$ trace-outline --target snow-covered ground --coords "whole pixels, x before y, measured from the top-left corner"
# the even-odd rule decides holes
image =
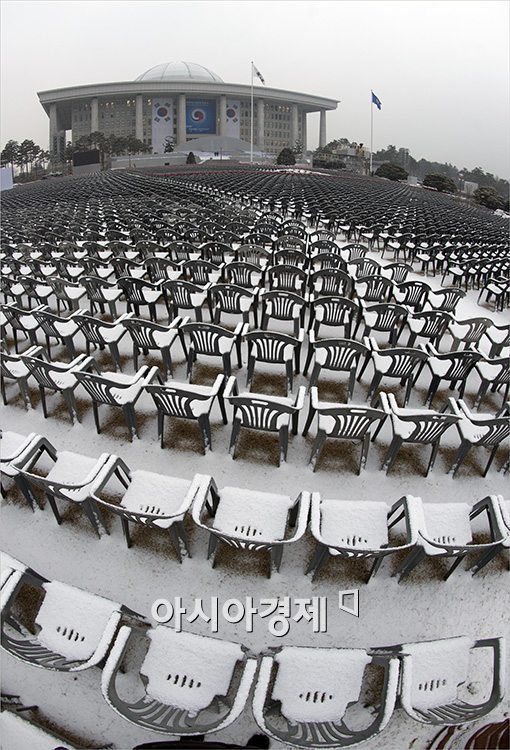
[[[441,580],[449,561],[427,561],[400,584],[390,575],[399,561],[388,557],[373,580],[367,585],[368,564],[330,559],[313,581],[304,574],[316,546],[310,532],[285,548],[280,572],[268,577],[269,554],[220,548],[215,569],[206,558],[208,534],[185,518],[192,554],[179,565],[167,532],[132,526],[133,548],[126,549],[118,516],[108,517],[110,535],[98,539],[84,515],[77,508],[60,504],[64,522],[58,527],[48,505],[32,514],[21,497],[12,491],[3,503],[0,548],[45,576],[120,602],[149,618],[154,600],[181,597],[189,613],[196,598],[202,598],[207,613],[211,597],[219,597],[220,607],[226,599],[252,596],[256,606],[261,598],[325,596],[328,608],[327,632],[313,633],[311,622],[291,620],[290,632],[282,639],[268,632],[268,619],[254,618],[253,632],[247,632],[244,623],[231,624],[220,619],[218,637],[243,644],[256,653],[278,645],[366,648],[462,635],[471,640],[508,634],[508,585],[505,561],[501,555],[473,579],[467,568],[472,558],[462,564],[448,581]],[[302,490],[321,493],[321,497],[392,503],[406,493],[421,497],[424,502],[471,504],[489,494],[505,494],[507,481],[499,470],[509,446],[502,446],[486,478],[480,477],[486,455],[483,449],[473,449],[453,480],[447,473],[459,441],[454,427],[444,437],[434,470],[424,479],[430,447],[403,446],[388,477],[379,469],[391,436],[390,423],[385,424],[376,442],[370,446],[366,471],[357,476],[360,445],[330,441],[314,474],[307,464],[315,435],[315,422],[307,436],[291,436],[287,463],[278,468],[277,436],[242,431],[235,462],[228,454],[231,424],[224,426],[216,403],[211,414],[212,451],[203,457],[198,424],[185,420],[167,420],[164,450],[157,441],[156,414],[151,398],[144,393],[136,405],[140,438],[130,443],[121,410],[101,407],[102,434],[96,435],[90,403],[79,387],[76,393],[82,422],[72,426],[61,396],[48,396],[49,419],[44,420],[37,389],[32,387],[33,410],[25,411],[16,385],[7,385],[9,405],[2,409],[2,428],[25,434],[35,432],[44,435],[59,449],[97,457],[104,452],[120,455],[131,469],[157,472],[191,480],[196,473],[213,475],[219,487],[239,487],[297,497]],[[166,737],[140,729],[119,717],[102,698],[100,669],[68,674],[36,669],[2,652],[2,692],[21,696],[24,705],[36,705],[56,728],[81,738],[82,746],[124,748]],[[398,708],[380,736],[363,744],[369,750],[407,749],[424,750],[439,728],[414,722]],[[257,731],[249,701],[240,718],[213,739],[243,743]],[[252,390],[284,395],[285,373],[259,365],[256,369]],[[509,313],[494,313],[476,304],[477,293],[471,291],[458,307],[457,319],[487,314],[500,324],[509,322]],[[319,385],[322,400],[344,400],[348,379],[324,372]],[[339,591],[359,588],[359,618],[338,608]],[[194,369],[194,383],[211,385],[221,366],[199,360]],[[484,662],[470,678],[469,692],[478,698],[483,696],[489,667]],[[422,407],[429,380],[424,371],[412,393],[409,406]],[[363,403],[372,374],[370,365],[355,389],[353,402]],[[174,378],[186,381],[186,366],[178,343],[173,349],[175,360]],[[134,372],[127,335],[120,344],[125,373]],[[501,405],[501,394],[488,393],[481,411],[494,413]],[[206,621],[183,622],[184,631],[210,635]],[[471,406],[480,381],[472,374],[464,397]],[[108,351],[94,353],[103,369],[113,369]],[[451,393],[442,385],[433,403],[439,409]],[[26,750],[6,738],[3,750]],[[501,720],[508,710],[503,703],[491,718]],[[244,389],[246,365],[235,373]],[[308,407],[308,397],[299,424],[302,431]],[[444,337],[440,350],[447,352],[451,339]],[[389,381],[387,389],[398,394],[399,386]],[[293,388],[308,382],[299,374]],[[439,277],[424,279],[439,288]],[[146,364],[158,364],[157,357],[148,357]]]

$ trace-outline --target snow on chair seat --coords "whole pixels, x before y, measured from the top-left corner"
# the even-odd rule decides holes
[[[304,372],[306,376],[310,362],[314,357],[314,364],[309,381],[310,387],[317,385],[320,374],[323,368],[330,371],[349,373],[349,379],[347,401],[352,399],[357,371],[361,360],[367,358],[368,350],[364,344],[348,339],[332,338],[317,340],[314,331],[310,329],[308,352]]]
[[[24,496],[32,510],[35,511],[37,504],[36,500],[22,472],[34,466],[41,454],[46,451],[55,453],[55,449],[47,439],[34,433],[25,436],[11,431],[0,431],[1,442],[0,461],[1,476],[12,479]],[[3,497],[5,493],[3,482],[1,488]]]
[[[494,529],[495,536],[500,539],[499,544],[492,546],[483,554],[480,557],[471,568],[472,575],[475,575],[497,555],[501,552],[506,551],[510,548],[510,501],[505,500],[502,495],[492,495],[483,499],[474,505],[471,514],[472,518],[485,509],[489,513]]]
[[[486,715],[500,703],[504,690],[505,644],[503,638],[492,638],[473,641],[464,636],[400,645],[395,651],[399,656],[401,663],[400,703],[409,716],[419,722],[440,725],[456,725],[477,720]],[[459,696],[459,688],[467,683],[470,675],[470,656],[478,649],[490,649],[492,654],[491,687],[489,697],[480,704],[469,702]]]
[[[279,570],[284,546],[297,541],[305,532],[307,523],[310,497],[309,492],[303,492],[293,501],[290,496],[244,489],[236,487],[225,487],[219,490],[213,478],[203,476],[196,496],[192,511],[195,523],[209,532],[208,558],[212,557],[212,564],[214,568],[216,555],[220,542],[239,549],[271,552],[271,562]]]
[[[300,647],[281,647],[274,655],[263,656],[256,684],[253,702],[253,711],[256,722],[264,732],[274,739],[294,747],[303,748],[340,748],[354,745],[376,736],[387,724],[393,712],[398,688],[398,660],[393,655],[378,657],[362,649],[347,649]],[[361,711],[361,693],[366,684],[366,669],[372,664],[381,666],[384,671],[383,683],[378,700],[379,707],[374,714],[370,711],[361,713],[368,725],[359,729],[360,719],[359,714],[352,723],[355,728],[350,728],[346,715],[350,707],[355,705]]]
[[[417,542],[417,528],[411,526],[407,502],[412,502],[412,496],[401,497],[391,508],[385,503],[377,501],[352,501],[336,499],[322,499],[319,492],[312,493],[311,507],[311,531],[317,543],[317,548],[305,573],[312,573],[312,580],[330,555],[339,556],[345,559],[363,559],[374,560],[368,580],[377,572],[385,556],[411,549]],[[403,543],[394,543],[390,538],[390,530],[404,518],[406,523],[406,537]]]
[[[459,467],[473,446],[481,446],[490,449],[490,456],[482,475],[486,476],[499,447],[507,443],[510,432],[510,422],[507,415],[473,414],[462,399],[456,400],[450,397],[449,402],[450,410],[460,418],[456,426],[461,439],[461,443],[448,472],[454,477]]]
[[[310,389],[310,400],[309,411],[303,432],[305,437],[316,413],[318,415],[317,424],[317,433],[309,462],[314,472],[322,453],[326,440],[330,438],[352,441],[360,441],[362,445],[358,474],[365,468],[369,449],[372,426],[378,421],[381,426],[387,417],[383,410],[355,404],[344,404],[320,401],[317,387],[313,385]]]
[[[131,545],[130,522],[157,529],[167,530],[173,542],[180,563],[181,561],[180,539],[184,544],[188,554],[191,558],[187,536],[183,524],[183,518],[188,511],[199,488],[201,479],[200,475],[195,475],[193,481],[142,470],[131,471],[122,460],[118,459],[116,469],[116,475],[126,491],[117,503],[107,502],[98,495],[93,497],[93,502],[102,510],[106,510],[120,516],[125,540],[129,549]]]
[[[471,507],[464,503],[422,503],[420,498],[406,498],[402,500],[407,510],[410,526],[417,534],[415,547],[404,560],[394,575],[399,575],[399,582],[427,557],[453,557],[454,561],[444,577],[448,580],[467,554],[485,552],[498,548],[505,539],[505,532],[498,527],[492,507],[488,497]],[[472,520],[483,512],[486,512],[484,531],[491,540],[486,543],[477,543],[473,541],[474,531]]]
[[[123,410],[130,433],[130,439],[138,437],[134,405],[144,390],[154,379],[158,374],[158,367],[141,366],[138,371],[132,375],[128,375],[115,372],[101,372],[93,359],[95,373],[87,372],[79,372],[76,376],[80,383],[91,398],[94,417],[97,433],[100,434],[101,430],[99,419],[99,405],[120,406]]]
[[[224,425],[228,423],[224,403],[223,393],[225,377],[219,374],[212,386],[202,386],[171,380],[164,384],[160,383],[146,386],[146,390],[152,396],[158,412],[158,436],[162,449],[164,445],[164,422],[165,416],[188,419],[197,420],[201,431],[204,455],[208,450],[212,450],[212,442],[209,416],[215,400],[217,397]]]
[[[272,432],[278,432],[279,436],[280,455],[279,464],[287,459],[288,439],[289,428],[292,424],[292,433],[297,435],[299,414],[303,407],[306,390],[304,386],[300,387],[295,397],[280,397],[248,392],[239,393],[236,379],[233,375],[227,382],[224,393],[224,397],[233,407],[233,425],[229,449],[234,459],[241,427],[251,429]]]
[[[121,605],[104,598],[57,581],[48,582],[31,571],[16,571],[8,579],[2,590],[2,621],[1,646],[12,655],[35,666],[62,671],[80,671],[100,664],[106,655],[121,619]],[[36,635],[32,634],[23,621],[28,615],[17,617],[15,603],[25,586],[31,587],[43,598],[34,620]]]
[[[18,387],[24,403],[26,410],[32,408],[32,404],[30,394],[30,389],[27,382],[31,372],[21,358],[22,355],[9,353],[2,350],[0,360],[0,381],[3,402],[6,407],[8,403],[5,384],[6,379],[14,381]],[[24,352],[24,356],[37,357],[44,349],[40,346],[31,346]]]
[[[31,355],[21,355],[21,359],[31,374],[38,383],[44,417],[47,418],[46,390],[61,393],[66,402],[72,423],[80,420],[74,395],[74,391],[78,385],[78,375],[85,374],[94,363],[94,359],[82,353],[68,364],[56,362],[49,362],[42,351],[35,356]]]
[[[19,470],[22,477],[27,484],[43,490],[49,503],[58,524],[63,523],[57,504],[57,499],[79,504],[99,537],[104,527],[91,501],[91,497],[106,485],[116,470],[118,460],[116,456],[104,452],[97,459],[67,451],[57,451],[49,442],[42,439],[36,459],[23,464]],[[49,471],[37,466],[37,459],[44,451],[53,462]],[[47,471],[42,475],[38,472]]]
[[[247,658],[242,645],[209,637],[176,631],[168,627],[158,626],[144,634],[124,625],[120,630],[103,670],[102,679],[102,694],[112,708],[124,718],[140,727],[163,733],[182,735],[202,735],[225,728],[239,716],[245,705],[257,666],[256,659]],[[124,699],[117,688],[118,673],[131,641],[143,638],[148,646],[142,665],[136,667],[143,696],[134,702]],[[124,671],[131,672],[136,668],[126,666]]]
[[[398,407],[395,397],[392,393],[379,392],[379,400],[383,409],[390,418],[393,431],[392,441],[383,462],[383,467],[387,474],[394,462],[402,443],[412,443],[432,445],[430,457],[425,476],[427,476],[433,467],[439,447],[441,437],[447,429],[458,422],[459,418],[455,415],[447,414],[425,409],[411,409]],[[375,440],[382,424],[381,422],[372,439]]]

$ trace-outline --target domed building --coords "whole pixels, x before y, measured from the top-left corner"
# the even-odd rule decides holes
[[[89,84],[39,92],[38,97],[49,118],[49,148],[53,161],[62,160],[66,139],[66,131],[71,131],[70,139],[73,143],[88,134],[99,131],[105,135],[134,136],[152,147],[152,154],[162,154],[168,138],[181,147],[188,141],[206,136],[221,136],[251,142],[251,115],[252,85],[226,83],[214,72],[200,64],[180,61],[159,64],[145,71],[133,81],[101,84]],[[336,109],[338,101],[317,96],[261,86],[256,77],[257,85],[253,85],[253,143],[256,150],[274,155],[287,146],[293,147],[298,140],[307,148],[307,114],[320,111],[319,145],[326,145],[326,111]]]

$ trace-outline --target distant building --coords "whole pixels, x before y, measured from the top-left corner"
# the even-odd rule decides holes
[[[471,195],[478,189],[479,185],[478,183],[469,181],[463,181],[462,184],[461,191],[467,195]]]
[[[104,135],[133,136],[152,146],[152,153],[162,155],[166,138],[173,138],[178,146],[194,138],[211,135],[226,136],[251,142],[251,85],[225,83],[216,73],[196,63],[172,62],[158,65],[142,73],[135,81],[84,85],[39,92],[38,97],[49,118],[49,149],[53,161],[61,160],[65,149],[66,131],[71,131],[72,143],[93,132],[101,131]],[[326,112],[337,108],[338,100],[257,85],[254,89],[253,140],[258,151],[275,154],[285,147],[294,147],[299,140],[307,151],[307,114],[320,112],[319,141],[321,147],[327,143],[326,126]]]

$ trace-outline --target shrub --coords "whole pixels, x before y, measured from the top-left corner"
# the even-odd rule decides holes
[[[456,187],[454,181],[449,177],[445,175],[436,173],[431,173],[426,175],[422,182],[425,187],[430,187],[435,188],[438,192],[455,193],[456,191]]]
[[[492,210],[504,209],[506,205],[505,199],[492,187],[480,187],[472,194],[475,202]]]
[[[186,164],[196,164],[196,158],[193,152],[189,152],[189,153],[186,160]]]
[[[295,155],[291,148],[283,148],[279,154],[276,163],[280,165],[295,165],[296,161]]]
[[[396,164],[390,163],[383,164],[376,170],[375,175],[381,177],[389,179],[395,181],[404,180],[408,178],[408,173],[400,166]]]

